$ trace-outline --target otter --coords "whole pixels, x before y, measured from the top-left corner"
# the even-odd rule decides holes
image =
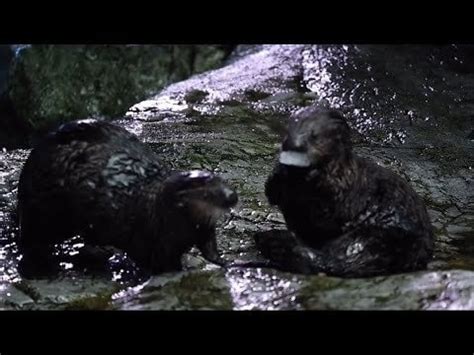
[[[19,230],[18,247],[23,257],[19,266],[20,275],[29,276],[39,276],[53,272],[58,262],[52,256],[53,246],[75,236],[81,236],[87,245],[107,248],[109,246],[123,251],[140,267],[154,274],[170,271],[181,270],[181,255],[196,245],[205,258],[214,263],[222,263],[216,246],[215,227],[218,218],[236,204],[238,199],[236,192],[219,177],[205,171],[197,170],[178,172],[163,164],[155,153],[134,135],[118,125],[100,120],[88,119],[66,123],[46,136],[31,152],[21,172],[18,190],[18,204]],[[103,257],[110,257],[110,253],[104,252]],[[101,255],[100,251],[89,255]]]
[[[316,106],[311,106],[300,110],[291,115],[286,135],[281,146],[279,159],[265,184],[265,192],[270,204],[278,206],[284,217],[288,230],[262,232],[255,235],[257,247],[266,258],[276,267],[286,271],[308,274],[319,273],[342,277],[365,277],[425,269],[433,253],[433,231],[425,205],[408,183],[396,174],[370,161],[357,156],[353,153],[350,137],[350,129],[343,115],[338,111]]]

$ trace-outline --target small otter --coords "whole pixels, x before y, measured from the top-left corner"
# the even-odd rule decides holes
[[[110,246],[125,251],[137,265],[155,274],[167,271],[181,270],[181,255],[193,246],[197,246],[205,258],[213,262],[220,263],[215,236],[215,226],[217,218],[237,203],[237,194],[218,177],[205,171],[174,172],[168,167],[161,164],[155,153],[135,136],[119,126],[103,121],[88,119],[68,123],[51,133],[32,150],[21,172],[18,193],[18,212],[20,228],[18,245],[23,256],[19,269],[23,275],[35,275],[48,274],[55,263],[51,258],[53,246],[77,235],[81,236],[87,245]]]
[[[283,214],[289,231],[270,231],[255,235],[258,249],[277,267],[287,271],[303,273],[325,273],[329,275],[351,277],[361,277],[411,271],[425,268],[433,252],[433,232],[425,206],[412,188],[400,177],[388,170],[353,154],[350,139],[350,130],[343,116],[337,111],[312,106],[298,111],[291,116],[287,134],[282,144],[279,160],[266,182],[265,190],[269,203],[278,206]]]

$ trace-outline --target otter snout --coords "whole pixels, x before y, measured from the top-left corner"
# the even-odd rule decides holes
[[[238,196],[236,191],[232,188],[220,177],[208,172],[202,171],[194,170],[187,172],[182,172],[174,174],[165,181],[165,188],[168,198],[184,206],[188,205],[197,206],[201,209],[210,211],[219,210],[226,210],[236,205],[238,201]],[[203,206],[207,206],[205,209]]]
[[[306,143],[305,134],[301,134],[293,132],[288,132],[288,134],[282,143],[282,151],[291,151],[304,152],[307,150]]]
[[[238,195],[235,190],[231,189],[230,187],[224,186],[222,190],[224,191],[222,191],[224,198],[224,207],[229,208],[230,208],[236,205],[238,201]]]
[[[307,153],[305,152],[291,151],[282,151],[280,154],[279,158],[279,162],[284,165],[294,166],[299,167],[309,167],[311,164]]]
[[[312,164],[308,155],[307,146],[306,142],[303,135],[297,134],[290,134],[293,132],[289,132],[288,136],[284,140],[281,147],[281,151],[279,157],[279,162],[284,165],[294,166],[299,167],[308,167]]]

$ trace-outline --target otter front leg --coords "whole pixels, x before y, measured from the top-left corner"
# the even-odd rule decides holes
[[[272,266],[283,271],[306,274],[311,274],[326,271],[324,254],[320,252],[300,244],[290,232],[285,230],[271,230],[273,231],[261,232],[254,235],[257,246],[257,249],[261,252],[264,257],[270,260],[269,266]]]
[[[30,245],[27,250],[22,250],[22,257],[18,265],[18,270],[21,276],[28,279],[33,278],[48,278],[56,275],[60,270],[58,259],[54,254],[54,250],[52,246],[38,244],[40,245]]]
[[[197,247],[201,252],[204,258],[209,261],[220,266],[225,266],[226,263],[219,254],[217,246],[216,236],[214,231],[206,233],[205,237],[201,239],[202,241],[197,244]]]
[[[198,248],[201,252],[204,258],[209,261],[215,264],[225,268],[238,267],[248,268],[261,267],[270,267],[272,264],[266,261],[229,261],[225,261],[220,255],[217,248],[217,244],[215,235],[213,232],[212,237],[207,238],[202,244],[198,244]]]
[[[109,262],[112,257],[117,254],[121,254],[121,251],[113,247],[107,246],[85,245],[79,252],[78,254],[70,258],[73,263],[78,267],[82,269],[98,272],[103,272],[109,269]]]

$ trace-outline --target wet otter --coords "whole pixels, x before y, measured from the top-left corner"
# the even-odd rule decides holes
[[[259,250],[278,267],[284,270],[303,273],[324,273],[337,276],[362,277],[424,269],[433,252],[433,232],[425,206],[412,188],[400,177],[388,170],[353,154],[350,139],[350,130],[343,116],[336,111],[315,107],[310,107],[301,110],[292,115],[276,166],[266,183],[265,192],[270,204],[278,206],[283,214],[289,231],[273,231],[256,234],[256,240]]]
[[[153,273],[177,270],[181,268],[181,255],[193,246],[197,246],[207,260],[220,263],[215,237],[215,225],[217,218],[237,203],[237,194],[218,177],[203,171],[174,172],[162,164],[152,150],[135,136],[124,129],[111,123],[95,120],[82,120],[65,124],[50,134],[33,149],[21,172],[18,194],[18,211],[20,230],[18,245],[23,255],[19,271],[24,275],[49,273],[55,261],[51,261],[52,246],[78,234],[90,245],[115,247],[127,253],[134,262]]]

